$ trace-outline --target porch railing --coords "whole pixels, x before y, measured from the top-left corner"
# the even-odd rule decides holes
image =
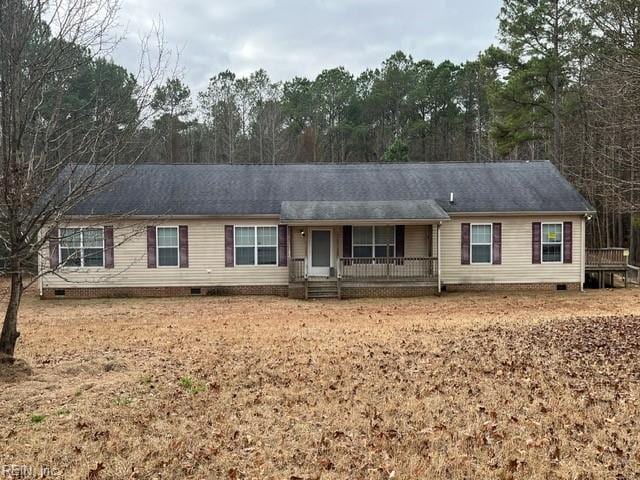
[[[627,259],[624,248],[604,248],[600,249],[590,248],[586,250],[586,266],[625,266],[627,263]]]
[[[306,259],[303,257],[288,258],[289,274],[289,280],[292,282],[305,280],[307,276],[306,273]]]
[[[339,278],[346,281],[365,280],[373,281],[375,280],[386,281],[402,280],[425,281],[437,281],[438,270],[437,257],[384,257],[380,258],[342,257],[339,260]]]

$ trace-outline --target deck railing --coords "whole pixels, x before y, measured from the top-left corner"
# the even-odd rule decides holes
[[[625,248],[604,248],[600,249],[590,248],[586,250],[586,266],[623,266],[627,264],[627,256],[625,256]]]
[[[438,270],[437,257],[384,257],[372,258],[350,257],[343,257],[339,259],[339,275],[340,279],[348,281],[365,280],[372,281],[376,280],[385,281],[413,280],[414,281],[437,281]]]
[[[288,258],[289,274],[289,280],[293,282],[298,281],[302,281],[306,279],[306,259],[303,257]]]

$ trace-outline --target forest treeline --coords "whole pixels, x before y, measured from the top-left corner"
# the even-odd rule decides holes
[[[418,59],[398,50],[379,66],[357,74],[340,67],[324,70],[315,78],[296,77],[282,82],[273,81],[263,69],[243,78],[228,70],[213,75],[204,91],[194,92],[177,77],[157,87],[151,106],[155,119],[142,130],[131,148],[144,162],[215,163],[403,162],[484,161],[550,159],[599,211],[590,224],[589,244],[596,246],[629,246],[636,262],[640,261],[640,12],[638,0],[505,0],[499,15],[498,44],[490,46],[476,58],[461,64]],[[68,91],[72,98],[77,87],[80,97],[97,86],[105,96],[129,96],[136,86],[123,68],[105,61]]]

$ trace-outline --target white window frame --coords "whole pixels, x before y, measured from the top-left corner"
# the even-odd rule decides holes
[[[64,226],[58,228],[58,261],[61,268],[73,269],[84,268],[105,268],[105,245],[104,226]],[[102,230],[102,265],[85,266],[84,263],[85,259],[84,250],[84,236],[83,232],[85,229]],[[76,229],[80,231],[80,259],[81,263],[79,266],[71,265],[66,265],[62,260],[62,250],[67,248],[62,246],[63,237],[60,234],[61,230]],[[88,247],[91,249],[96,249],[99,247]]]
[[[279,267],[279,254],[278,225],[234,225],[234,243],[233,247],[234,263],[234,267],[247,267],[251,268],[258,267]],[[244,264],[238,265],[236,261],[236,250],[237,246],[236,242],[237,236],[235,231],[239,228],[254,228],[254,264]],[[258,264],[258,249],[257,228],[275,228],[276,234],[276,241],[275,245],[260,245],[263,247],[273,247],[275,246],[276,254],[275,264]],[[244,246],[244,248],[248,248],[250,246]]]
[[[180,248],[179,227],[172,225],[160,225],[156,227],[156,268],[180,268]],[[160,247],[158,239],[159,239],[159,229],[167,229],[169,228],[176,229],[177,247]],[[160,265],[160,259],[159,252],[161,248],[169,249],[170,248],[177,248],[177,265]]]
[[[387,247],[387,244],[376,244],[375,227],[392,227],[392,236],[393,242],[388,243],[389,247],[393,247],[394,257],[388,257],[391,258],[395,258],[396,254],[396,225],[353,225],[351,234],[352,236],[351,248],[351,258],[366,258],[368,257],[355,257],[354,253],[355,247],[365,247],[372,246],[372,256],[368,258],[388,258],[386,257],[376,257],[375,252],[376,247]],[[370,228],[372,231],[372,244],[355,244],[354,234],[355,228]]]
[[[469,240],[469,244],[470,264],[483,265],[493,265],[493,223],[473,223],[470,225]],[[485,243],[473,242],[473,226],[490,226],[490,239],[489,243]],[[473,262],[473,245],[489,245],[489,249],[490,255],[488,262]]]
[[[541,222],[540,235],[540,259],[541,263],[548,264],[562,264],[564,261],[564,251],[565,245],[564,230],[564,226],[563,222]],[[557,245],[559,242],[544,242],[544,225],[551,225],[560,226],[561,239],[560,246],[560,260],[549,261],[545,261],[543,251],[545,244],[550,245]]]

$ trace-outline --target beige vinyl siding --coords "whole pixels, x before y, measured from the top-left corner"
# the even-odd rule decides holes
[[[225,248],[224,225],[278,225],[278,218],[268,220],[263,219],[221,220],[206,219],[190,220],[163,220],[139,221],[134,226],[130,223],[114,223],[114,269],[94,268],[62,268],[57,272],[62,278],[52,275],[43,276],[42,287],[47,288],[70,288],[75,286],[90,287],[105,287],[112,286],[125,287],[142,286],[146,287],[163,286],[219,286],[256,285],[284,285],[288,283],[288,272],[286,267],[270,266],[247,266],[225,267]],[[169,267],[147,268],[147,251],[146,228],[147,224],[159,226],[187,225],[189,232],[189,268]],[[89,225],[79,222],[75,222],[68,225],[77,226]],[[45,255],[48,259],[48,250]]]
[[[407,225],[405,228],[405,256],[410,257],[423,257],[427,255],[427,250],[426,235],[427,237],[426,225]],[[309,238],[309,227],[299,226],[291,226],[291,233],[292,247],[291,249],[293,257],[302,258],[306,256],[308,249],[307,243]],[[347,257],[351,256],[351,252],[343,252],[342,247],[343,243],[342,238],[343,226],[336,226],[334,227],[325,227],[333,230],[334,251],[337,256]],[[301,230],[305,232],[304,237],[300,235]],[[435,254],[435,239],[434,241],[434,256]],[[432,231],[436,231],[435,224]]]
[[[427,255],[426,232],[426,225],[407,225],[405,228],[405,256],[410,257],[421,257]],[[309,227],[296,227],[292,227],[293,246],[292,251],[294,257],[304,257],[307,251],[305,246],[309,236]],[[350,257],[353,252],[343,252],[342,247],[343,243],[342,239],[343,231],[343,226],[336,226],[334,227],[316,227],[319,228],[329,228],[333,230],[334,251],[338,257]],[[304,238],[300,234],[301,230],[305,232]],[[436,226],[434,225],[433,229],[435,233]]]
[[[453,217],[449,222],[444,222],[441,228],[441,263],[442,283],[447,284],[488,283],[570,283],[581,281],[581,264],[583,260],[581,254],[582,224],[581,217],[545,216],[506,216],[504,217]],[[479,264],[461,265],[461,223],[502,223],[502,265]],[[572,220],[572,264],[554,263],[532,264],[532,222],[550,222],[560,223]]]
[[[340,226],[313,227],[299,226],[290,227],[292,232],[291,238],[292,242],[292,256],[298,258],[305,258],[308,254],[309,248],[308,244],[310,236],[310,232],[311,228],[323,229],[327,229],[332,231],[333,250],[336,257],[341,256],[342,246],[342,227]],[[304,231],[304,236],[300,234]]]
[[[308,232],[306,227],[292,226],[291,229],[291,236],[290,240],[291,246],[292,257],[299,258],[303,258],[306,256],[307,252]],[[304,232],[304,236],[301,235],[301,232]]]
[[[64,268],[59,270],[60,277],[50,274],[42,277],[43,288],[100,287],[117,286],[121,287],[190,286],[284,285],[288,283],[287,267],[253,266],[225,267],[224,225],[278,225],[278,217],[272,219],[244,219],[140,220],[135,223],[103,222],[114,225],[115,242],[114,269],[94,268]],[[506,216],[502,217],[455,217],[441,225],[441,266],[443,283],[521,283],[544,282],[559,283],[580,282],[581,273],[582,217],[542,216]],[[167,267],[147,268],[146,228],[147,224],[172,226],[189,225],[189,268]],[[531,222],[560,222],[573,220],[573,264],[531,264]],[[460,265],[462,222],[475,223],[502,223],[502,265]],[[405,257],[422,257],[427,256],[426,225],[406,225],[405,230]],[[291,226],[292,257],[306,257],[308,250],[309,227]],[[336,256],[346,256],[342,249],[342,226],[334,226],[333,231],[334,252]],[[433,256],[437,255],[437,225],[433,226]],[[72,222],[68,226],[94,226],[95,223]],[[303,229],[306,235],[299,234]]]
[[[405,228],[405,257],[428,257],[427,244],[427,225],[407,225]],[[437,227],[434,225],[433,230],[435,231]]]

